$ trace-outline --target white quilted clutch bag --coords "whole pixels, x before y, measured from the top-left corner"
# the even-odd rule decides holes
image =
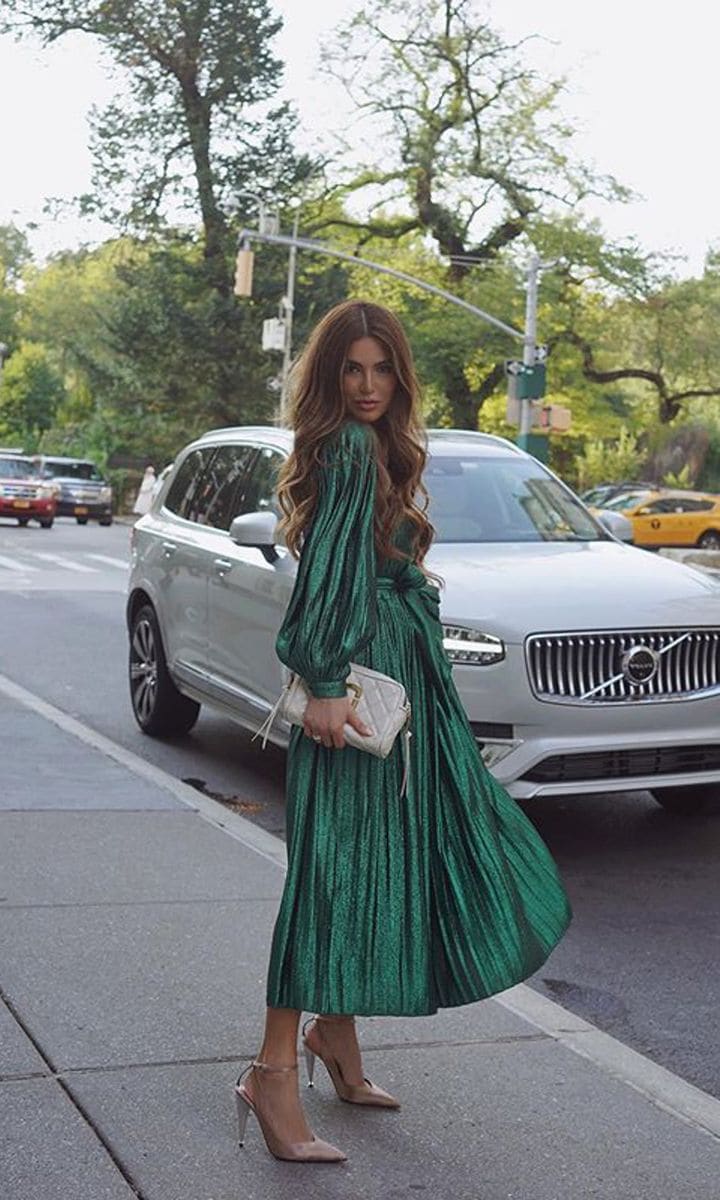
[[[408,779],[411,706],[402,684],[383,673],[359,664],[350,663],[350,673],[346,681],[347,689],[353,692],[352,705],[364,723],[374,731],[371,735],[364,736],[347,723],[344,727],[344,737],[348,744],[382,758],[390,754],[398,732],[403,734],[404,773],[401,788],[401,796],[405,793]],[[292,673],[277,702],[266,720],[253,736],[253,740],[264,732],[263,749],[271,726],[278,713],[291,724],[303,725],[304,713],[311,695],[300,676]]]

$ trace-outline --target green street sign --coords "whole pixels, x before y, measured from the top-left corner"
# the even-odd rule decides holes
[[[533,365],[524,365],[524,369],[517,379],[517,399],[536,399],[541,398],[545,395],[546,387],[546,367],[544,361]]]

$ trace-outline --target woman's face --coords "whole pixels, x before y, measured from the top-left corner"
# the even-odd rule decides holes
[[[395,392],[397,379],[391,359],[382,343],[371,337],[362,337],[350,345],[343,370],[342,390],[347,412],[355,419],[365,422],[374,423],[388,410]]]

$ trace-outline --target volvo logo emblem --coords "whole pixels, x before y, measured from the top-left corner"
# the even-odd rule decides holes
[[[621,668],[624,678],[632,685],[644,685],[654,678],[657,673],[660,661],[660,655],[654,650],[642,645],[634,645],[627,650],[621,659]]]

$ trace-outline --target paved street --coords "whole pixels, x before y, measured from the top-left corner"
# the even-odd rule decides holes
[[[568,886],[576,916],[568,934],[533,983],[537,989],[720,1098],[720,1018],[715,971],[718,921],[717,863],[720,852],[720,824],[716,812],[680,823],[662,811],[646,793],[627,796],[561,798],[532,801],[526,807],[555,856]],[[284,831],[284,753],[268,745],[265,751],[231,722],[205,710],[191,736],[181,742],[159,742],[139,735],[127,701],[124,613],[126,571],[113,564],[128,561],[130,528],[122,523],[103,529],[60,519],[51,531],[0,525],[0,556],[34,565],[18,588],[15,569],[0,566],[0,591],[6,619],[0,628],[0,671],[178,779],[194,781],[213,795],[235,800],[239,812],[281,837]],[[38,552],[53,554],[63,562],[30,558]]]
[[[58,519],[51,530],[44,530],[34,525],[22,528],[0,521],[0,591],[55,590],[98,590],[123,591],[125,587],[128,558],[127,544],[129,531],[127,526],[101,528],[95,524],[82,527],[68,520]]]

